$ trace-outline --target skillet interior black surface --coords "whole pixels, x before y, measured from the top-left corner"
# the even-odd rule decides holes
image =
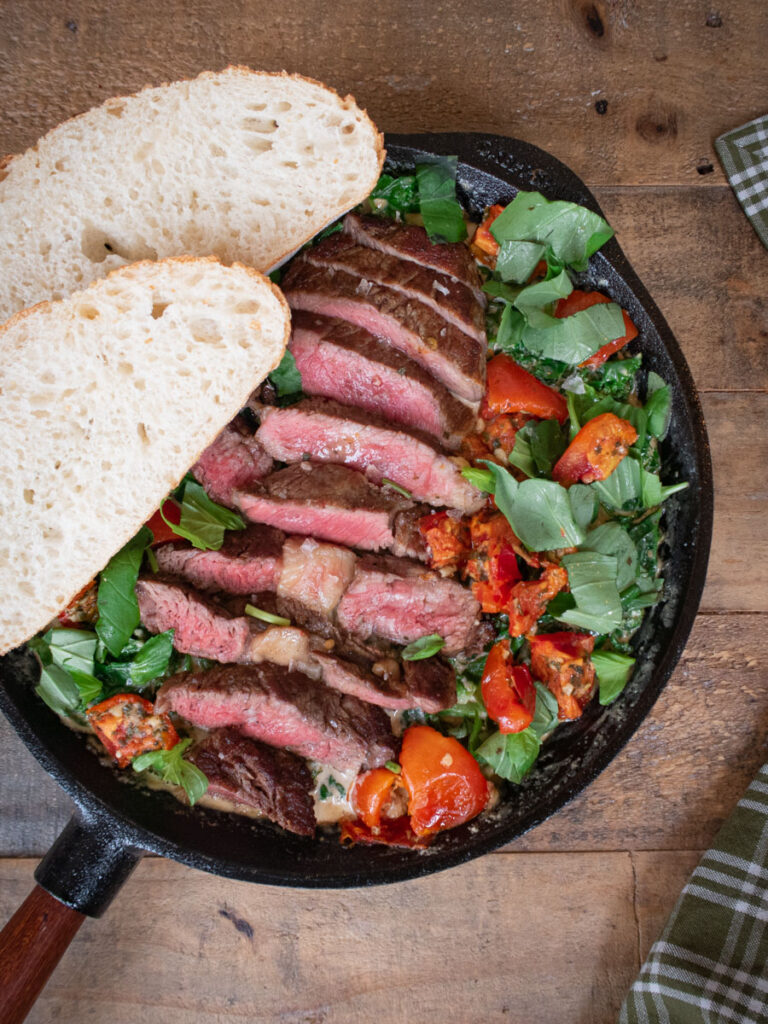
[[[691,488],[667,501],[665,563],[666,601],[648,615],[635,641],[639,667],[621,699],[608,709],[593,701],[581,721],[560,728],[545,748],[535,770],[522,786],[512,788],[498,809],[491,815],[440,836],[425,854],[383,847],[342,848],[335,837],[309,842],[267,824],[199,809],[190,811],[165,792],[150,793],[118,780],[117,774],[102,766],[81,736],[67,729],[36,697],[31,686],[37,668],[33,656],[18,650],[0,660],[0,705],[34,755],[79,805],[79,816],[43,864],[37,880],[65,902],[97,915],[142,850],[165,855],[197,868],[244,880],[305,887],[341,887],[377,884],[416,877],[455,865],[499,847],[545,819],[584,788],[608,764],[642,722],[666,682],[686,643],[704,584],[711,534],[713,502],[710,456],[702,415],[688,368],[667,324],[613,239],[592,260],[585,282],[609,292],[629,313],[638,327],[645,370],[654,370],[672,384],[674,399],[670,433],[662,448],[664,481],[688,480]],[[561,163],[536,147],[512,139],[478,134],[388,136],[388,167],[395,170],[411,169],[423,153],[458,154],[461,201],[477,216],[491,203],[511,201],[518,188],[540,190],[548,197],[571,200],[600,211],[595,199],[579,179]]]

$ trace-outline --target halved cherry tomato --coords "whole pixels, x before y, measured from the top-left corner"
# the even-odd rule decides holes
[[[145,525],[152,531],[154,537],[151,547],[170,541],[184,539],[177,534],[173,530],[162,518],[160,510],[157,510]],[[179,525],[181,514],[180,506],[171,499],[167,499],[162,506],[162,513],[170,523]]]
[[[569,316],[598,304],[612,302],[609,297],[597,291],[589,292],[574,290],[568,297],[559,300],[555,308],[555,317],[562,318]],[[622,310],[625,328],[625,335],[609,342],[586,360],[579,365],[583,367],[596,368],[606,361],[609,357],[622,348],[638,335],[638,330],[626,311]]]
[[[152,703],[137,694],[118,694],[91,707],[86,713],[90,724],[110,755],[117,761],[118,766],[125,767],[138,755],[149,750],[170,749],[179,742],[179,737],[167,713],[155,714]]]
[[[481,407],[481,414],[485,420],[500,414],[516,412],[524,412],[543,419],[554,418],[562,423],[568,418],[567,402],[563,396],[537,379],[504,353],[500,353],[492,358],[487,365],[487,383],[486,394]]]
[[[476,259],[492,269],[494,268],[499,249],[499,244],[491,233],[490,228],[495,219],[503,212],[504,206],[496,204],[489,208],[487,217],[477,228],[470,244],[470,250]]]
[[[375,830],[382,824],[382,813],[391,798],[393,787],[402,784],[398,775],[383,766],[366,772],[358,777],[351,792],[351,804],[357,815],[368,828]]]
[[[481,690],[486,709],[490,718],[499,725],[499,731],[503,733],[516,733],[525,729],[532,722],[535,709],[536,697],[535,687],[527,665],[514,665],[508,639],[504,639],[493,646],[487,657],[481,681]]]
[[[565,569],[553,563],[546,563],[543,572],[537,580],[523,581],[516,584],[512,589],[507,609],[509,617],[509,633],[511,637],[522,636],[534,628],[536,622],[544,613],[549,602],[568,585],[568,575]]]
[[[97,594],[98,590],[96,580],[92,580],[80,591],[76,595],[63,611],[59,613],[57,617],[62,626],[66,628],[80,628],[85,625],[91,625],[95,623],[98,617]]]
[[[622,419],[611,413],[603,413],[588,421],[578,432],[552,470],[552,478],[567,487],[577,482],[586,483],[606,479],[614,471],[638,436],[635,429],[629,421]]]
[[[418,836],[423,836],[462,824],[479,814],[485,808],[489,795],[489,786],[477,762],[458,740],[443,735],[429,726],[416,725],[408,728],[404,734],[400,760],[403,781],[409,793],[408,811],[412,830]]]
[[[430,552],[430,567],[440,568],[450,565],[457,565],[467,552],[469,545],[469,535],[466,523],[463,519],[450,516],[445,510],[420,518],[418,522],[419,530]]]
[[[567,632],[528,636],[531,652],[531,666],[534,676],[546,685],[557,699],[559,709],[558,716],[559,720],[572,720],[580,717],[584,708],[593,695],[596,681],[595,669],[589,657],[594,647],[594,639],[591,635]]]

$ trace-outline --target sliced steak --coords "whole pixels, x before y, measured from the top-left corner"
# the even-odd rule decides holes
[[[368,668],[317,650],[312,657],[321,665],[324,684],[345,693],[351,694],[362,700],[391,710],[420,709],[429,714],[455,706],[457,698],[455,673],[449,665],[435,658],[414,662],[399,663],[395,658],[381,658]]]
[[[355,572],[356,557],[353,552],[346,548],[318,541],[310,537],[289,537],[283,546],[283,567],[276,591],[280,597],[294,600],[323,615],[327,615],[333,612],[351,581]]]
[[[348,213],[344,221],[344,232],[360,244],[407,261],[415,263],[447,275],[467,286],[481,305],[485,306],[487,299],[482,290],[478,268],[467,246],[462,243],[432,243],[423,227],[374,216],[361,216],[355,213]]]
[[[267,663],[253,665],[226,665],[199,672],[178,674],[163,684],[158,693],[155,706],[158,711],[174,711],[193,724],[206,728],[234,727],[241,733],[277,747],[285,747],[302,756],[340,768],[377,767],[394,757],[395,741],[386,714],[379,708],[333,690],[304,674]]]
[[[404,431],[391,429],[384,420],[326,399],[312,398],[284,408],[260,406],[261,425],[257,433],[260,442],[274,458],[290,463],[300,462],[308,457],[317,461],[347,465],[363,472],[376,484],[388,479],[408,490],[413,497],[433,505],[446,505],[466,512],[477,511],[485,497],[461,475],[460,465],[426,440]]]
[[[463,437],[475,429],[476,417],[474,412],[417,363],[386,342],[376,338],[368,331],[342,320],[313,314],[298,309],[293,316],[293,329],[290,348],[302,377],[302,386],[306,394],[330,398],[376,413],[383,414],[390,420],[435,436],[447,449],[458,450]]]
[[[391,550],[401,554],[407,553],[427,559],[426,547],[418,531],[414,534],[410,526],[410,519],[400,514],[415,509],[413,503],[390,489],[378,488],[356,470],[336,464],[301,462],[271,474],[250,491],[237,491],[233,497],[238,507],[249,520],[278,527],[292,533],[304,534],[366,550]],[[250,590],[271,589],[268,582],[262,587],[254,587]]]
[[[272,459],[260,445],[243,417],[237,417],[202,454],[197,462],[192,468],[192,472],[212,500],[225,505],[230,505],[233,490],[251,485],[267,474],[272,469]]]
[[[137,580],[136,589],[142,624],[153,634],[174,629],[173,645],[180,652],[224,662],[246,663],[268,660],[285,666],[307,659],[308,639],[303,631],[290,627],[270,627],[262,621],[243,615],[235,615],[221,604],[198,593],[189,584],[158,576],[144,575]]]
[[[233,729],[219,729],[211,732],[188,752],[187,759],[197,766],[208,777],[207,795],[252,807],[287,830],[304,836],[314,836],[316,824],[312,794],[313,780],[310,771],[303,759],[286,750],[280,750],[241,735]]]
[[[360,637],[379,636],[400,644],[407,644],[425,635],[438,634],[445,640],[444,653],[453,653],[472,648],[476,642],[480,606],[470,591],[457,582],[425,569],[416,563],[401,559],[366,556],[358,559],[355,576],[337,608],[337,621],[342,628]]]
[[[256,591],[276,589],[282,566],[282,548],[285,537],[281,531],[265,525],[253,525],[242,531],[227,531],[221,549],[204,551],[174,543],[165,544],[154,549],[160,572],[182,577],[201,591],[225,591],[231,594],[249,594]]]
[[[350,234],[344,233],[331,236],[304,251],[304,258],[313,265],[343,271],[358,278],[391,288],[430,307],[445,320],[486,345],[484,306],[469,287],[456,279],[416,262],[401,259],[396,256],[361,245]]]
[[[485,380],[486,345],[447,322],[431,308],[392,289],[363,280],[346,273],[312,265],[301,255],[293,261],[280,285],[291,308],[343,319],[358,326],[387,341],[419,364],[453,392],[470,401],[477,401],[483,396]]]
[[[427,659],[403,662],[404,676],[404,683],[414,706],[420,708],[427,713],[433,713],[453,707],[458,702],[455,669],[440,658],[432,657]]]

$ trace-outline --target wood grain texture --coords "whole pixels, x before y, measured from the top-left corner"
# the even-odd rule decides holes
[[[10,0],[0,6],[0,146],[10,153],[32,144],[47,128],[113,95],[237,62],[264,69],[298,71],[355,96],[384,131],[449,130],[491,131],[519,137],[551,150],[591,184],[684,183],[710,185],[725,181],[712,145],[714,137],[768,110],[768,80],[760,40],[768,39],[768,7],[761,3],[702,4],[699,0],[652,0],[638,5],[621,0],[479,1],[469,7],[457,1],[415,6],[407,0],[371,4],[358,0],[337,0],[332,10],[321,0],[213,3],[208,0],[112,0],[108,5],[92,0]]]
[[[220,1024],[225,1020],[290,1024],[380,1024],[508,1021],[512,1024],[610,1024],[639,963],[638,928],[633,909],[635,878],[628,853],[559,855],[512,855],[487,858],[422,880],[377,888],[327,892],[261,887],[211,877],[162,861],[142,862],[105,918],[86,923],[30,1016],[30,1024],[54,1020],[118,1024]],[[0,916],[7,915],[29,886],[31,866],[27,861],[0,862]]]

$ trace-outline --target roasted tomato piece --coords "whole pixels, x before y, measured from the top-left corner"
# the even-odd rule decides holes
[[[531,673],[526,665],[515,665],[510,650],[509,639],[504,639],[493,646],[487,657],[481,681],[481,690],[486,709],[490,718],[498,724],[501,733],[516,733],[525,729],[532,722],[535,709],[536,693]]]
[[[495,219],[504,211],[504,205],[496,204],[489,208],[486,218],[477,228],[470,244],[470,249],[474,257],[480,262],[492,269],[494,268],[499,249],[499,244],[491,233],[490,228]]]
[[[568,632],[528,636],[531,652],[531,666],[533,675],[548,687],[557,700],[559,709],[558,716],[559,720],[570,720],[578,718],[594,693],[596,680],[595,669],[589,657],[594,647],[594,639],[591,635]]]
[[[440,568],[451,565],[457,565],[465,556],[469,547],[469,534],[466,522],[459,517],[454,517],[444,510],[424,517],[419,520],[419,530],[427,545],[430,553],[430,564],[432,568]]]
[[[494,457],[486,441],[477,434],[473,434],[464,436],[461,443],[460,454],[471,464],[476,465],[484,460],[498,461]]]
[[[117,762],[118,766],[125,767],[137,756],[144,752],[157,749],[172,749],[179,741],[179,737],[167,714],[155,714],[152,703],[137,694],[118,694],[91,707],[86,714],[90,724],[108,752]]]
[[[567,402],[562,395],[540,381],[503,352],[492,358],[487,365],[487,381],[486,392],[481,408],[481,415],[486,421],[497,415],[516,412],[523,412],[542,419],[554,418],[563,424],[568,416]]]
[[[367,827],[374,830],[382,824],[382,815],[385,815],[385,819],[400,816],[386,813],[392,801],[394,787],[402,786],[399,776],[385,767],[379,767],[363,773],[356,781],[351,794],[351,804],[357,815]]]
[[[145,525],[153,532],[153,541],[151,547],[170,541],[182,539],[164,520],[159,509],[153,515]],[[162,512],[169,522],[179,525],[181,514],[180,506],[171,499],[167,499],[162,506]]]
[[[340,822],[340,839],[343,844],[363,843],[368,844],[381,844],[411,848],[426,848],[431,840],[431,835],[419,837],[412,831],[408,817],[403,817],[382,822],[380,828],[372,829],[360,820],[345,820]]]
[[[408,791],[408,811],[412,830],[418,836],[424,836],[462,824],[479,814],[485,807],[489,797],[489,786],[477,762],[458,740],[445,736],[430,726],[415,725],[408,728],[404,734],[400,760],[403,781]]]
[[[567,487],[578,482],[586,484],[607,478],[614,471],[638,436],[636,430],[629,421],[622,419],[611,413],[603,413],[588,421],[578,432],[552,470],[552,478]]]
[[[499,512],[481,512],[472,517],[469,528],[472,550],[464,571],[465,576],[472,580],[472,592],[480,603],[484,612],[493,613],[506,611],[512,588],[522,578],[516,556],[516,549],[520,544],[505,517]]]
[[[589,292],[574,290],[568,297],[559,300],[555,308],[555,317],[562,318],[569,316],[598,304],[612,302],[609,297],[597,291]],[[625,328],[625,334],[621,337],[607,343],[580,365],[584,367],[594,368],[598,367],[612,355],[621,349],[638,335],[638,330],[626,311],[622,310]]]
[[[547,563],[541,575],[537,580],[525,581],[516,584],[512,591],[507,609],[509,617],[509,636],[514,637],[524,635],[534,628],[536,622],[544,613],[549,602],[568,585],[568,575],[566,569],[552,563]]]
[[[513,450],[515,443],[518,427],[515,417],[508,415],[501,415],[495,417],[486,424],[485,433],[493,450],[500,448],[507,456]]]
[[[97,594],[98,590],[96,580],[92,580],[77,594],[69,604],[58,616],[59,623],[66,628],[76,628],[94,624],[98,617]]]

